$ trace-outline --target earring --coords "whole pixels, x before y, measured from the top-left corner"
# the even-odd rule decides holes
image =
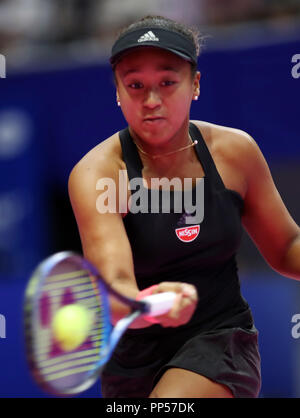
[[[121,101],[117,100],[117,106],[121,107],[120,106],[120,102]]]
[[[196,101],[198,100],[198,96],[196,94],[194,97],[195,102]]]

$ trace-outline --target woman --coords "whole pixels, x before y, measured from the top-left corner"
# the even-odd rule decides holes
[[[241,295],[235,256],[240,243],[242,228],[244,226],[271,267],[284,276],[300,279],[300,237],[299,228],[290,216],[275,187],[267,165],[255,141],[245,132],[201,121],[189,121],[191,101],[197,100],[200,93],[200,74],[196,68],[199,49],[197,34],[179,23],[162,17],[149,16],[131,25],[122,32],[113,46],[111,60],[115,78],[117,99],[129,127],[116,133],[91,150],[75,167],[70,175],[69,192],[81,237],[84,255],[97,266],[103,276],[114,288],[128,296],[139,299],[148,294],[171,290],[178,294],[170,312],[157,318],[155,323],[146,317],[134,323],[121,340],[102,376],[102,393],[104,397],[257,397],[260,389],[260,358],[258,350],[258,336],[249,306]],[[116,184],[116,210],[112,203],[109,211],[102,210],[104,192],[99,185],[99,180],[109,178]],[[177,203],[187,197],[195,203],[196,216],[184,206],[178,211]],[[134,185],[135,179],[142,179],[139,197],[142,202],[139,212]],[[176,186],[170,193],[164,183],[151,182],[164,177]],[[165,210],[158,198],[162,199],[166,192],[170,200],[170,210]],[[118,306],[114,310],[114,321],[126,313],[126,308]],[[124,193],[129,185],[130,193]]]

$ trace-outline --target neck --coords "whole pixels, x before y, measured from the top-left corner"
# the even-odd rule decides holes
[[[192,161],[195,155],[194,146],[195,144],[189,134],[189,121],[187,121],[177,133],[171,138],[167,140],[162,144],[152,144],[144,140],[140,137],[129,127],[130,133],[139,151],[140,156],[144,165],[154,167],[163,168],[165,169],[169,166],[173,166],[178,163],[182,164],[185,162]]]

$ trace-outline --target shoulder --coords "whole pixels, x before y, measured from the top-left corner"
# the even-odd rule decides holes
[[[224,126],[202,121],[192,120],[191,122],[195,124],[201,132],[204,139],[208,147],[213,150],[236,151],[237,149],[242,151],[243,148],[248,149],[256,145],[256,143],[250,134],[242,130],[230,127]]]
[[[124,163],[122,157],[122,151],[118,132],[104,140],[88,152],[73,168],[69,177],[69,189],[72,189],[89,180],[95,180],[100,177],[113,177],[117,174],[119,170],[124,168]]]
[[[239,166],[244,169],[256,160],[262,157],[259,147],[253,137],[248,133],[242,130],[202,121],[192,120],[191,122],[195,124],[199,129],[210,152],[213,158],[221,158],[228,162]]]

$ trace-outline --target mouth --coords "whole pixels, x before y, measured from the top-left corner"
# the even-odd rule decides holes
[[[144,118],[143,121],[144,122],[151,124],[158,123],[165,120],[165,118],[161,117],[150,117],[148,118]]]

